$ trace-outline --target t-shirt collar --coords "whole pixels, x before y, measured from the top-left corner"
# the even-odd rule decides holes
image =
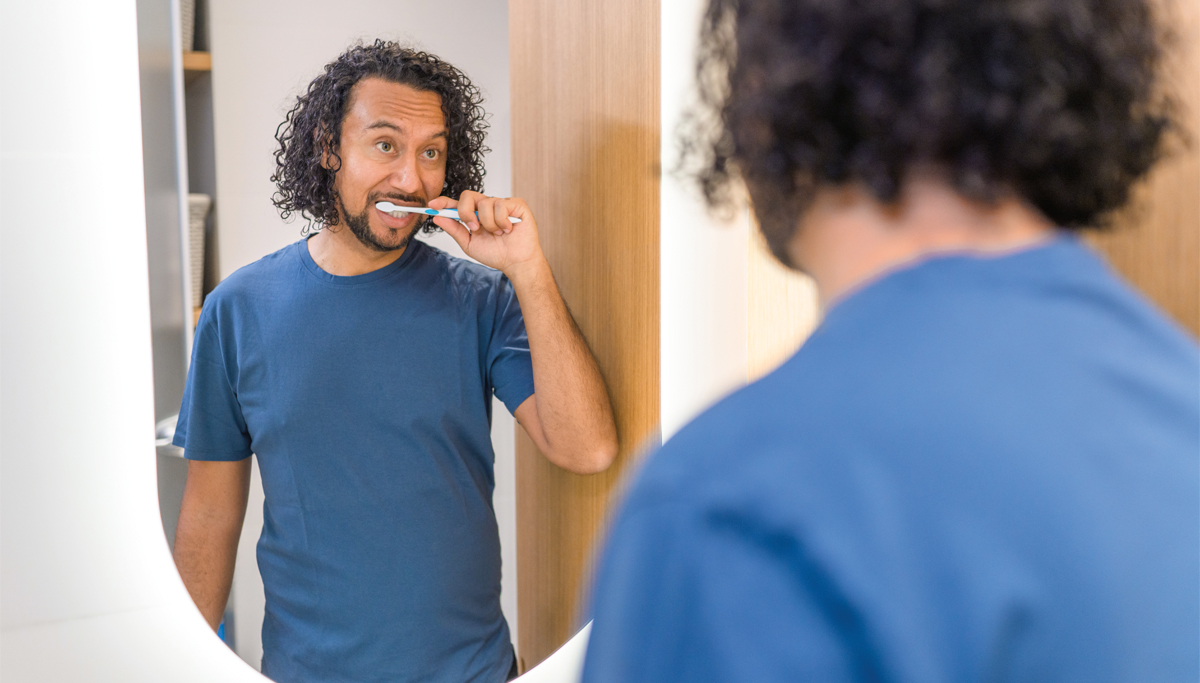
[[[372,283],[388,277],[404,268],[424,246],[422,242],[414,237],[409,242],[401,256],[393,262],[374,271],[354,276],[340,276],[329,273],[320,268],[313,259],[306,243],[312,236],[299,240],[294,246],[297,255],[307,271],[324,282],[341,286],[351,286]]]

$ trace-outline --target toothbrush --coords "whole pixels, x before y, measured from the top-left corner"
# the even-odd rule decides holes
[[[424,207],[404,206],[398,205],[385,201],[375,203],[376,208],[382,211],[390,214],[398,218],[398,213],[413,213],[450,218],[456,220],[461,220],[458,211],[455,209],[436,210]],[[511,216],[507,218],[512,224],[521,223],[520,219]]]

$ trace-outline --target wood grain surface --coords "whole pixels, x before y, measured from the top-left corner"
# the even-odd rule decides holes
[[[518,651],[523,672],[548,656],[581,626],[581,600],[586,593],[594,540],[605,521],[610,495],[622,472],[653,434],[659,421],[659,5],[657,0],[512,0],[509,5],[514,195],[526,198],[538,219],[542,243],[566,301],[599,362],[613,400],[622,452],[609,472],[590,476],[572,475],[550,464],[519,428],[517,440]]]
[[[1200,336],[1200,3],[1195,0],[1167,0],[1159,5],[1163,20],[1173,28],[1175,44],[1165,68],[1165,84],[1185,108],[1182,115],[1190,141],[1173,143],[1171,158],[1160,165],[1138,189],[1130,206],[1122,214],[1114,231],[1089,237],[1090,241],[1103,252],[1118,271],[1195,336]]]

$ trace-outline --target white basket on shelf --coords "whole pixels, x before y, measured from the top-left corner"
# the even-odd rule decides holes
[[[192,307],[197,308],[201,307],[204,268],[205,246],[205,224],[212,202],[211,196],[203,194],[188,194],[189,214],[189,242]]]

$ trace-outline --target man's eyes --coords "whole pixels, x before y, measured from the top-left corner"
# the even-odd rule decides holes
[[[393,144],[387,141],[380,141],[375,144],[377,149],[386,154],[390,154],[394,152],[396,148]],[[429,160],[439,159],[442,154],[440,150],[433,148],[427,149],[420,154],[424,157]]]

